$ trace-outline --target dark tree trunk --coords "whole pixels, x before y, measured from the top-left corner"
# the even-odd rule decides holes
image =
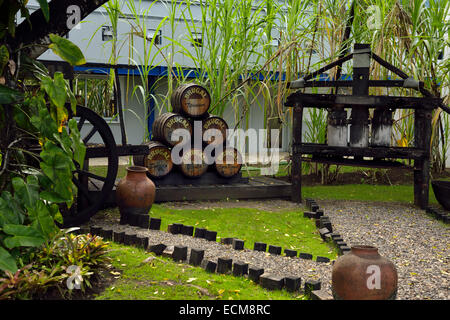
[[[49,34],[53,33],[62,36],[68,33],[70,30],[68,26],[69,14],[67,11],[69,7],[74,5],[79,7],[80,11],[80,22],[91,13],[109,0],[54,0],[49,3],[49,13],[50,17],[47,23],[41,10],[37,10],[30,15],[30,22],[26,21],[22,22],[16,29],[16,34],[14,38],[10,37],[5,41],[13,51],[23,47],[28,55],[33,58],[37,58],[49,48],[45,47],[50,43]]]
[[[49,22],[45,20],[42,10],[37,10],[30,15],[29,21],[25,20],[19,25],[16,28],[14,37],[9,35],[0,41],[0,45],[5,44],[9,51],[9,55],[10,61],[8,66],[1,70],[0,78],[9,88],[17,89],[16,76],[20,68],[20,55],[24,53],[33,58],[37,58],[48,49],[48,44],[50,44],[49,34],[53,33],[62,36],[66,34],[70,31],[69,27],[74,27],[75,25],[68,23],[69,19],[74,16],[72,11],[68,10],[69,6],[77,6],[79,13],[75,20],[78,22],[86,18],[89,14],[109,0],[54,0],[49,3]],[[0,117],[0,151],[2,158],[0,166],[0,193],[7,186],[11,178],[10,174],[4,174],[10,171],[16,171],[18,167],[13,167],[15,161],[12,148],[20,146],[21,140],[19,139],[13,112],[15,106],[8,104],[4,104],[0,110],[3,114]]]

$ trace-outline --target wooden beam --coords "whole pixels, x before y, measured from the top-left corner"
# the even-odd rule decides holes
[[[375,159],[371,160],[361,160],[353,159],[338,157],[320,157],[314,156],[312,157],[302,157],[302,161],[309,162],[323,163],[327,164],[345,166],[363,167],[374,168],[391,168],[408,169],[412,169],[412,168],[398,161],[378,160]]]
[[[309,81],[305,82],[305,87],[352,87],[353,85],[353,81],[345,80],[341,80],[337,81]],[[398,87],[402,88],[404,85],[404,80],[369,80],[369,87]]]
[[[321,144],[303,143],[296,146],[298,153],[305,154],[312,154],[318,156],[349,156],[366,157],[377,158],[400,159],[418,159],[423,158],[426,153],[426,150],[415,148],[391,147],[371,147],[363,148],[341,147],[327,146],[329,145]]]
[[[341,95],[319,94],[308,94],[297,92],[288,96],[284,106],[291,107],[296,104],[300,104],[304,107],[325,108],[341,107],[350,108],[356,107],[377,108],[404,109],[426,109],[431,110],[441,106],[443,101],[439,98],[426,98],[410,97],[388,96],[361,96]]]
[[[144,145],[128,145],[124,146],[118,146],[116,147],[118,156],[139,155],[147,155],[149,154],[149,150],[148,146]],[[108,151],[106,147],[87,147],[86,150],[86,158],[98,158],[105,157],[108,155]]]

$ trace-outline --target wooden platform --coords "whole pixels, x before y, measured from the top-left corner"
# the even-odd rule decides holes
[[[217,184],[209,185],[196,185],[162,186],[158,187],[156,191],[156,197],[155,202],[183,201],[204,200],[215,200],[236,199],[259,199],[282,198],[291,198],[291,184],[287,182],[272,178],[266,177],[257,177],[255,178],[249,178],[248,183]]]
[[[213,200],[240,199],[238,200],[251,199],[268,199],[281,198],[290,199],[291,195],[291,183],[277,179],[268,177],[256,177],[254,178],[248,178],[247,183],[239,182],[240,183],[222,184],[200,185],[169,185],[157,186],[156,191],[155,203],[169,202],[174,201],[190,201]],[[104,208],[116,206],[115,193],[115,188],[104,205]],[[95,186],[90,185],[89,190],[93,198],[97,192]]]

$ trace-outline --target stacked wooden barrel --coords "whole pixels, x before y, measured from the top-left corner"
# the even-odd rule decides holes
[[[208,113],[211,102],[211,98],[207,89],[200,85],[193,83],[180,85],[173,93],[170,100],[174,111],[162,114],[155,119],[152,129],[152,141],[145,143],[149,148],[149,156],[134,156],[134,164],[144,166],[149,169],[149,175],[154,178],[162,178],[168,175],[173,168],[177,168],[187,177],[198,178],[207,172],[209,167],[213,167],[220,177],[231,178],[239,173],[242,165],[242,158],[238,150],[229,147],[225,149],[228,125],[225,120],[217,116]],[[201,137],[197,137],[202,143],[202,148],[194,147],[188,148],[185,154],[181,154],[181,164],[175,166],[171,154],[172,148],[183,141],[183,136],[173,134],[176,129],[184,129],[190,136],[190,141],[194,143],[194,121],[201,121]],[[214,164],[208,165],[206,160],[205,147],[217,147],[223,145],[223,149],[213,155]]]

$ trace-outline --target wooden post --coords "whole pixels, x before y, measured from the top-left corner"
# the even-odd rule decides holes
[[[296,104],[293,109],[293,130],[292,153],[292,159],[291,180],[292,184],[291,191],[291,199],[293,202],[300,203],[302,202],[301,185],[302,179],[302,155],[301,151],[302,137],[302,128],[303,112],[303,108],[300,104]]]
[[[121,142],[123,146],[127,145],[127,138],[125,128],[123,111],[122,102],[121,88],[120,83],[120,79],[117,68],[115,68],[114,71],[115,75],[114,88],[114,95],[116,102],[117,110],[119,117],[121,136]]]
[[[355,44],[353,58],[353,75],[352,96],[368,96],[369,92],[369,82],[371,47],[367,44]],[[350,146],[355,147],[368,147],[369,131],[369,127],[368,123],[369,117],[369,109],[366,107],[358,107],[352,107],[351,116],[350,139]]]
[[[414,159],[414,204],[424,210],[428,206],[429,198],[430,164],[430,152],[432,128],[432,111],[429,110],[415,109],[415,147],[423,150],[426,152],[424,157],[419,159]]]

